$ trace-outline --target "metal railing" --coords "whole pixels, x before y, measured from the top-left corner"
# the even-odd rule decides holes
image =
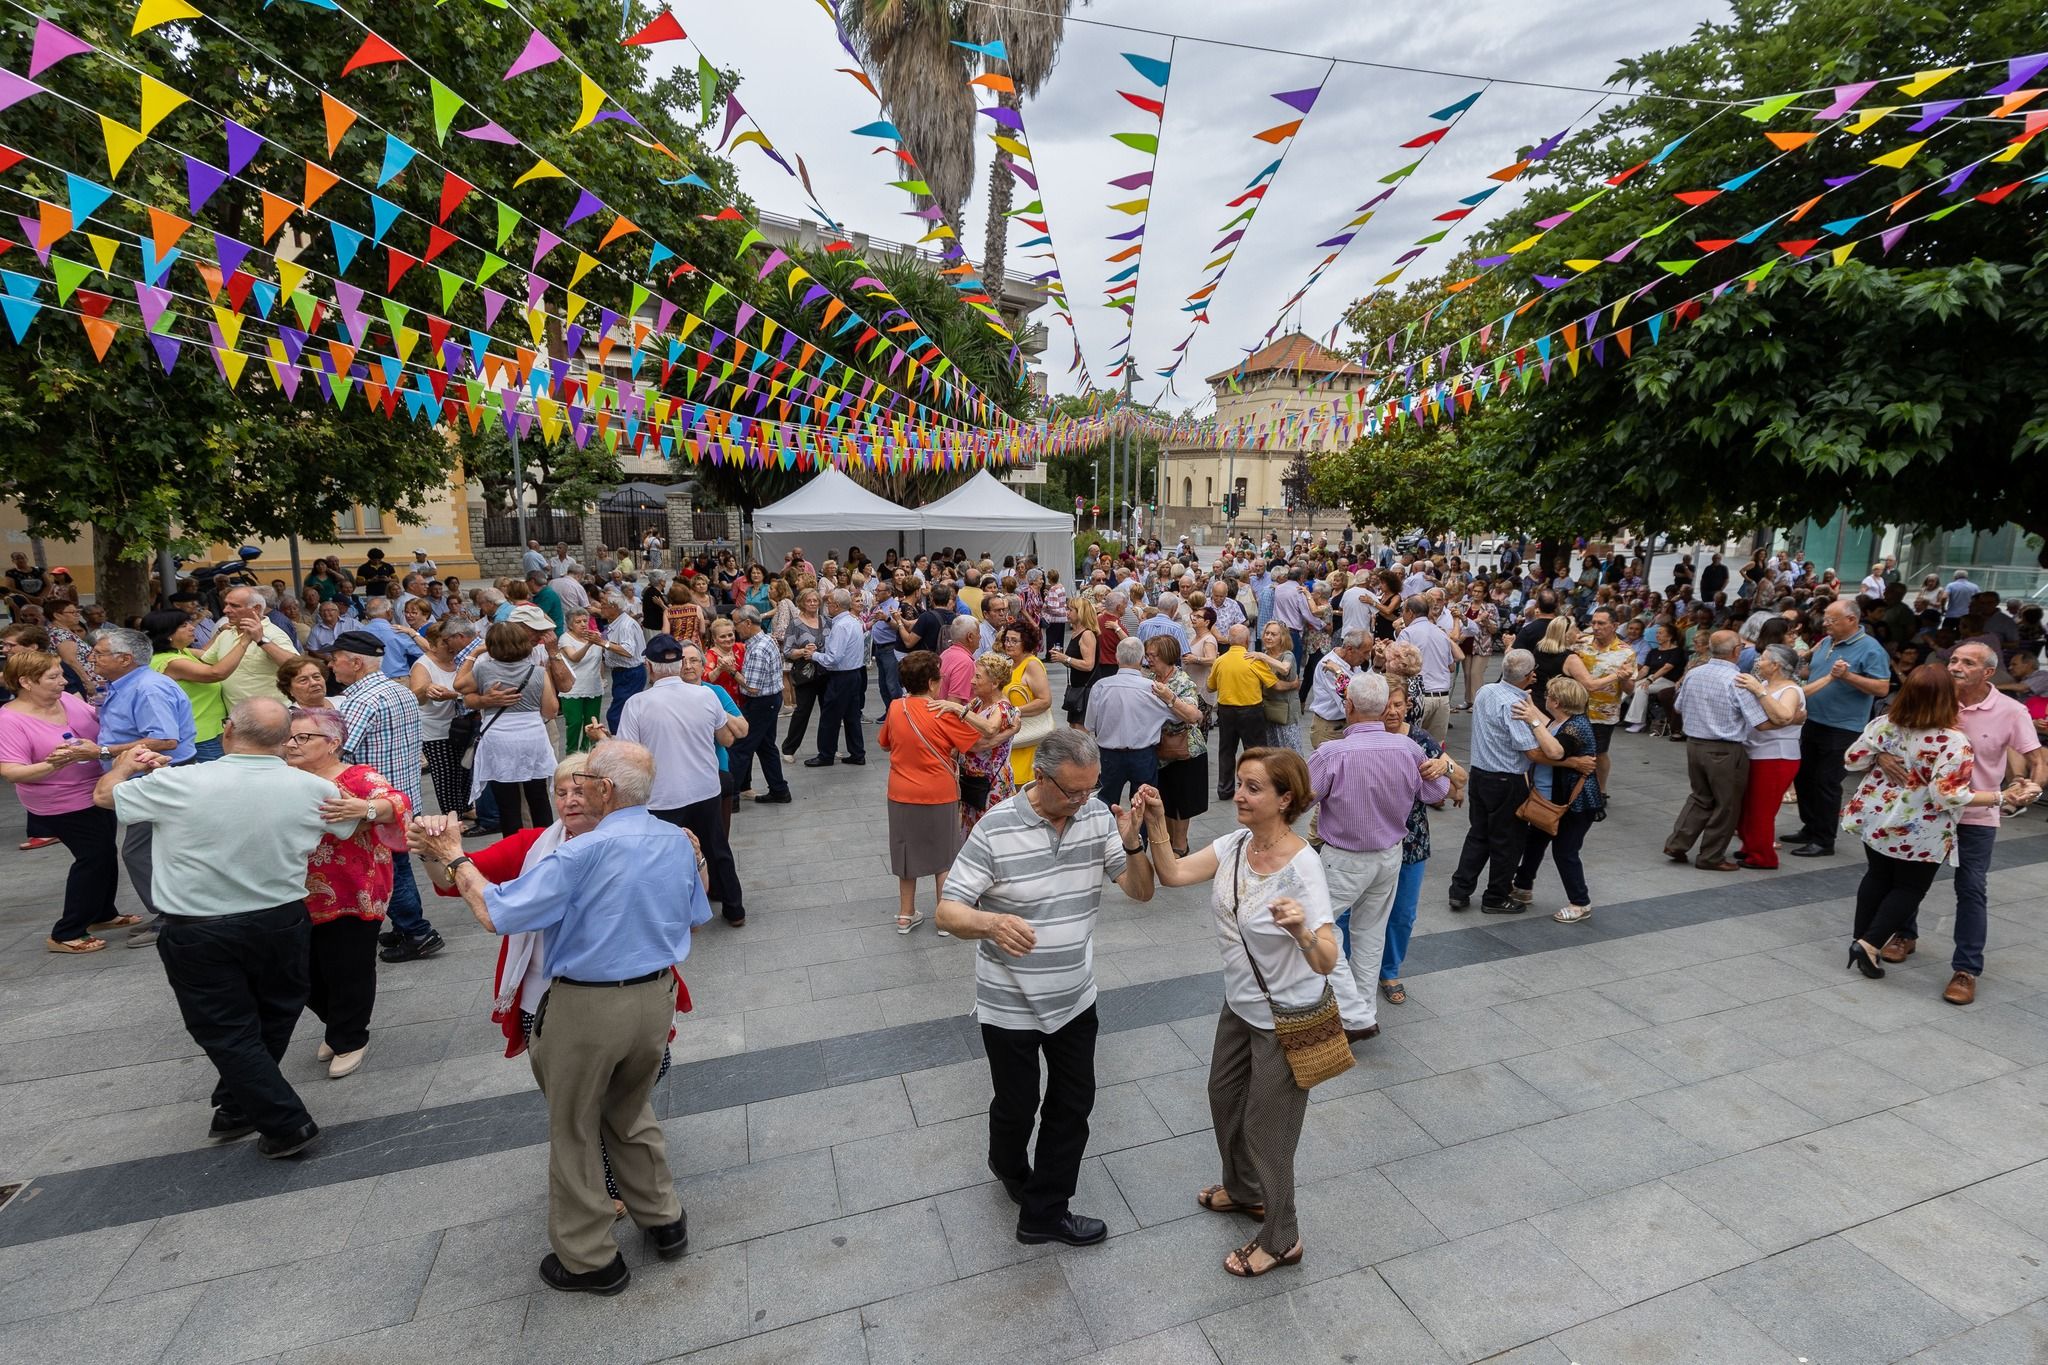
[[[538,540],[545,547],[559,541],[578,547],[582,541],[581,517],[548,509],[529,510],[526,518],[527,538]],[[484,546],[489,547],[516,547],[522,545],[519,520],[515,514],[486,514],[483,520]]]

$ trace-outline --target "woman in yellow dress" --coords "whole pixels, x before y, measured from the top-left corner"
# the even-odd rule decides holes
[[[996,643],[999,651],[1011,660],[1011,674],[1004,691],[1005,699],[1017,708],[1020,727],[1012,741],[1010,760],[1013,778],[1020,786],[1032,781],[1035,746],[1057,724],[1051,713],[1052,695],[1046,668],[1036,653],[1041,640],[1040,629],[1026,618],[1004,626]]]

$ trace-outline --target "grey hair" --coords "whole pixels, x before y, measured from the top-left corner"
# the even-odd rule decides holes
[[[645,664],[650,679],[680,676],[682,669],[681,660],[659,661],[649,659]]]
[[[1121,667],[1133,667],[1142,666],[1145,655],[1145,643],[1134,636],[1127,636],[1118,642],[1116,650],[1116,662]]]
[[[1275,581],[1287,581],[1290,577],[1290,569],[1286,566],[1276,566],[1271,570],[1270,575]]]
[[[949,629],[949,634],[954,643],[979,642],[981,623],[971,616],[961,616],[955,618]]]
[[[654,772],[654,760],[649,750],[641,745],[627,740],[605,739],[589,752],[583,771],[608,781],[617,797],[617,807],[644,806],[650,798]]]
[[[104,643],[109,654],[126,656],[138,663],[147,663],[152,656],[153,649],[150,637],[144,632],[123,627],[108,626],[91,633],[90,644]]]
[[[262,600],[262,594],[260,590],[250,584],[238,584],[226,591],[222,596],[224,606],[229,599],[240,593],[250,593],[255,595],[259,601]]]
[[[848,589],[836,589],[831,593],[830,601],[836,612],[844,612],[850,610],[853,597]]]
[[[371,619],[391,616],[392,608],[391,598],[374,596],[367,599],[365,610],[365,619]]]
[[[1405,614],[1420,616],[1427,616],[1429,603],[1426,594],[1417,594],[1406,597],[1403,603],[1403,610]]]
[[[254,589],[265,604],[266,608],[275,607],[278,601],[278,596],[274,589],[264,586],[259,586]]]
[[[293,723],[304,721],[332,741],[338,750],[346,748],[349,730],[347,719],[338,708],[330,707],[302,708],[294,706],[288,711],[288,722]]]
[[[1384,674],[1360,671],[1353,675],[1345,690],[1345,699],[1348,707],[1358,715],[1377,716],[1386,710],[1389,700],[1389,685]]]
[[[1530,676],[1535,671],[1536,661],[1534,654],[1529,650],[1517,648],[1508,650],[1503,657],[1502,681],[1518,683]]]
[[[227,721],[234,731],[238,744],[275,753],[281,750],[289,734],[290,714],[281,701],[258,696],[241,701],[230,710]]]
[[[502,603],[506,600],[502,592],[496,588],[487,586],[477,588],[473,590],[479,603],[494,606]]]
[[[1774,643],[1763,648],[1763,654],[1773,662],[1786,678],[1796,678],[1797,664],[1797,654],[1793,648],[1783,643]]]
[[[1339,643],[1339,648],[1356,650],[1356,649],[1369,647],[1372,638],[1370,632],[1363,630],[1344,631]]]
[[[758,609],[750,605],[744,605],[735,609],[731,617],[737,622],[745,622],[759,625],[761,620]]]
[[[1053,774],[1066,765],[1088,767],[1100,764],[1100,748],[1095,738],[1086,731],[1069,726],[1057,728],[1038,742],[1033,751],[1033,772],[1040,774]]]

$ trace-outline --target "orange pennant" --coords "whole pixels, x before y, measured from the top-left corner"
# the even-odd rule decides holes
[[[190,222],[152,206],[149,210],[153,246],[157,260],[163,260],[185,231],[191,227]]]
[[[73,224],[72,216],[68,208],[47,202],[39,202],[39,230],[37,240],[38,249],[47,249],[71,231]]]
[[[1791,151],[1803,146],[1820,135],[1816,132],[1780,132],[1774,131],[1765,133],[1767,140],[1782,151]]]
[[[263,214],[263,240],[267,245],[297,207],[290,202],[265,190],[260,192]]]
[[[637,226],[622,215],[616,219],[599,243],[600,251],[625,235],[639,231]]]
[[[358,117],[354,111],[324,90],[321,94],[326,130],[328,154],[333,156],[341,140]]]
[[[117,325],[101,317],[81,317],[81,324],[92,345],[96,358],[103,362],[108,349],[118,329]]]
[[[1270,143],[1277,144],[1294,136],[1304,120],[1298,119],[1254,134],[1256,139]]]
[[[339,175],[309,160],[305,164],[303,207],[310,210],[322,195],[339,182]]]

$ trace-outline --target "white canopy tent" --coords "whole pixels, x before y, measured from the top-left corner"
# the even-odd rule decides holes
[[[779,568],[790,549],[802,545],[813,562],[821,562],[828,551],[844,552],[852,544],[877,561],[891,547],[908,556],[917,553],[922,520],[920,513],[897,505],[864,488],[836,468],[827,468],[795,493],[755,512],[753,522],[757,557],[772,570]]]
[[[984,469],[954,491],[918,510],[923,524],[923,548],[928,552],[947,544],[1000,561],[1006,556],[1031,554],[1044,566],[1060,569],[1063,578],[1072,575],[1074,562],[1074,520],[1071,514],[1037,504],[1015,492]]]

